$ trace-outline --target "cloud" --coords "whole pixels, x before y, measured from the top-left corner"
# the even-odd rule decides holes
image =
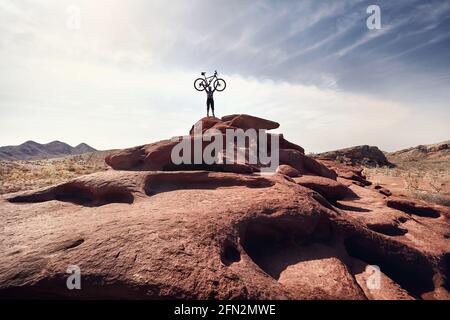
[[[383,30],[370,32],[366,27],[368,1],[226,1],[219,4],[204,0],[167,2],[162,0],[99,1],[77,0],[4,1],[0,2],[0,67],[2,71],[0,78],[0,144],[18,143],[30,139],[46,141],[58,139],[74,143],[86,141],[100,148],[122,147],[143,143],[182,133],[185,128],[204,114],[204,97],[193,90],[192,83],[199,72],[218,69],[230,83],[226,92],[217,96],[220,113],[251,113],[276,119],[282,124],[281,131],[311,151],[319,151],[352,144],[373,143],[387,149],[421,143],[420,135],[431,142],[448,139],[448,108],[450,79],[445,72],[449,67],[448,23],[450,19],[450,5],[444,1],[434,1],[424,4],[420,1],[404,2],[378,1],[382,11]],[[66,26],[68,5],[78,5],[81,11],[81,30],[71,30]]]

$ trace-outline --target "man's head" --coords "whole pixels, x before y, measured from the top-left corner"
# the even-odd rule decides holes
[[[212,90],[210,86],[208,86],[208,90],[211,91]]]

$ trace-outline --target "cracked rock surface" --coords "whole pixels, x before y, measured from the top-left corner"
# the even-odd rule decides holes
[[[192,168],[188,170],[163,170],[168,144],[158,149],[158,170],[152,170],[152,147],[138,147],[120,151],[107,160],[120,162],[121,169],[86,175],[61,184],[38,190],[4,195],[0,197],[0,216],[2,228],[0,234],[0,298],[62,298],[147,299],[181,298],[196,299],[448,299],[450,260],[449,209],[396,195],[386,195],[371,187],[357,168],[327,161],[321,162],[305,156],[300,147],[285,141],[285,158],[289,167],[270,175],[260,175],[254,172],[234,172],[228,168]],[[234,115],[207,122],[211,126],[240,126],[272,129],[278,126],[274,122],[244,115]],[[67,290],[67,268],[72,265],[79,266],[81,273],[81,290]]]

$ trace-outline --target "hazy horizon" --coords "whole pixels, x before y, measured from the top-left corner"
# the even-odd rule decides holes
[[[47,144],[49,144],[55,142],[59,142],[67,144],[72,147],[76,147],[83,144],[87,144],[88,146],[93,148],[97,150],[98,151],[106,151],[116,149],[118,148],[105,149],[101,149],[97,148],[89,143],[84,141],[80,141],[80,142],[74,144],[63,141],[56,139],[55,140],[40,142],[42,141],[28,140],[16,145],[4,145],[0,146],[0,148],[3,147],[12,147],[21,145],[30,142],[34,142],[42,145]],[[400,149],[392,150],[385,150],[381,148],[380,149],[381,151],[390,152],[400,151],[404,149],[406,149],[410,147],[416,147],[420,145],[427,145],[438,144],[444,142],[450,141],[450,140],[441,140],[443,141],[438,141],[414,145]],[[321,151],[321,152],[332,151],[336,149],[330,149],[328,150]],[[348,146],[347,147],[353,147],[357,145]],[[315,152],[311,152],[309,153],[313,153]]]
[[[432,144],[450,139],[450,1],[444,1],[287,1],[229,1],[217,4],[202,0],[165,2],[161,0],[99,1],[31,0],[13,1],[0,0],[0,146],[18,145],[28,140],[44,143],[58,140],[75,146],[83,142],[101,150],[130,147],[189,133],[192,124],[206,114],[205,93],[194,91],[193,82],[203,70],[210,74],[216,69],[227,82],[227,90],[215,94],[217,116],[244,113],[277,121],[285,138],[304,147],[307,152],[320,152],[358,145],[374,145],[385,151],[393,151],[424,144]],[[381,30],[369,30],[366,25],[368,5],[379,5],[381,12]]]

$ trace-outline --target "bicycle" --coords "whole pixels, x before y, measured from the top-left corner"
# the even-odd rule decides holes
[[[207,77],[205,71],[200,74],[204,77],[202,78],[197,78],[194,82],[194,88],[199,91],[204,91],[212,82],[214,89],[220,92],[226,89],[226,83],[224,79],[218,78],[218,76],[217,69],[212,76]]]

